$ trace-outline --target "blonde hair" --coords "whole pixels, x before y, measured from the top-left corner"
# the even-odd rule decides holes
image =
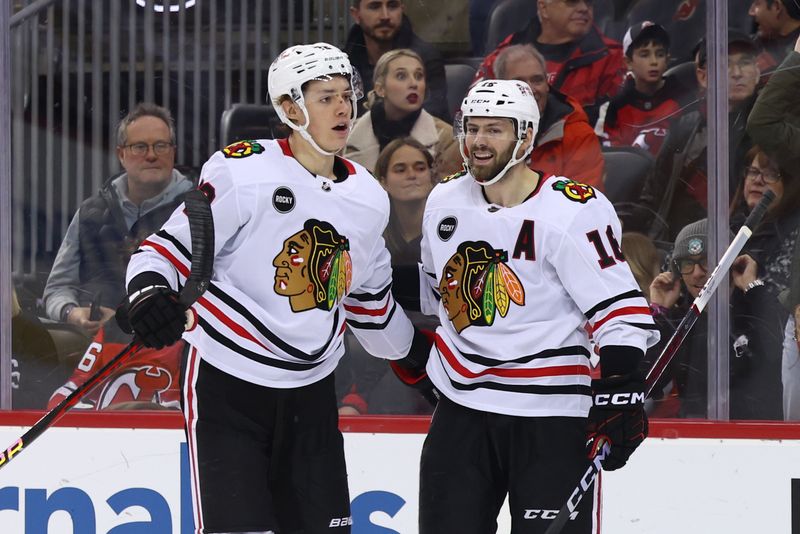
[[[621,246],[623,254],[632,272],[637,283],[648,301],[650,301],[649,290],[650,285],[657,274],[658,274],[661,263],[661,255],[650,238],[643,234],[635,232],[627,232],[622,234],[622,241]]]
[[[390,63],[394,60],[401,57],[410,57],[417,60],[423,68],[423,73],[427,76],[425,69],[425,64],[420,55],[416,52],[410,49],[404,48],[387,51],[379,58],[375,66],[373,77],[373,89],[369,91],[367,102],[364,107],[371,109],[375,103],[383,99],[376,92],[374,88],[378,85],[385,86],[385,81],[389,71]]]

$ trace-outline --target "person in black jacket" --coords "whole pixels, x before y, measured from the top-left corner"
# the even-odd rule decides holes
[[[782,420],[781,351],[783,336],[782,308],[764,281],[758,277],[758,264],[749,254],[742,254],[733,263],[730,273],[733,289],[730,312],[730,419]],[[679,232],[672,255],[671,270],[657,275],[650,287],[651,311],[661,334],[661,342],[648,351],[646,360],[650,365],[663,348],[707,280],[712,268],[707,262],[707,218],[687,225]],[[702,314],[666,370],[659,386],[667,386],[672,379],[672,401],[675,394],[680,404],[676,415],[663,409],[671,399],[657,398],[654,412],[659,415],[707,418],[708,353],[707,349],[708,327],[707,314]]]
[[[423,106],[431,114],[449,122],[451,118],[447,103],[447,86],[444,67],[444,62],[440,53],[435,47],[418,37],[413,31],[411,22],[405,14],[403,0],[352,0],[350,14],[355,22],[351,28],[344,49],[352,64],[358,71],[363,81],[365,94],[372,89],[374,68],[381,55],[390,50],[400,48],[409,48],[418,53],[424,62],[428,88],[428,94]],[[364,112],[362,100],[359,104],[359,116]]]
[[[114,309],[125,296],[125,271],[131,254],[143,239],[161,226],[181,202],[184,193],[193,188],[193,182],[174,168],[175,158],[175,126],[169,110],[154,104],[140,103],[120,121],[117,131],[117,155],[124,172],[107,180],[99,192],[83,202],[71,221],[48,278],[43,297],[47,315],[52,320],[70,323],[93,336],[114,313]]]

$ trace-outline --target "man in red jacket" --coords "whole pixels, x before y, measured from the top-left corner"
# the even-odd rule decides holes
[[[621,44],[603,35],[593,23],[593,0],[537,0],[538,17],[531,21],[529,27],[508,36],[484,60],[475,77],[475,82],[485,79],[496,78],[494,64],[500,51],[513,44],[533,44],[546,58],[548,81],[551,87],[577,100],[584,108],[592,125],[597,121],[599,107],[617,93],[622,82],[625,70]]]
[[[494,66],[498,79],[512,79],[525,82],[530,86],[539,109],[541,118],[529,166],[546,174],[567,176],[603,191],[604,162],[599,141],[580,104],[574,99],[550,88],[547,82],[546,61],[542,54],[529,44],[508,46],[498,54]]]

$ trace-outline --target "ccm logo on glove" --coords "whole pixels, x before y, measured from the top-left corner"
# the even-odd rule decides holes
[[[603,394],[595,394],[594,399],[595,405],[600,406],[609,406],[607,405],[622,406],[640,404],[644,402],[645,396],[643,392],[625,392],[627,393]]]

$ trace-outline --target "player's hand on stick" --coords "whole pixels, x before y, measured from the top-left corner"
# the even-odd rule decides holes
[[[648,420],[644,409],[645,385],[643,376],[638,372],[623,376],[619,375],[592,381],[593,405],[590,410],[587,443],[587,454],[592,458],[606,441],[610,444],[610,452],[603,462],[603,469],[610,471],[623,467],[635,450],[648,435]]]
[[[144,346],[157,349],[174,344],[181,338],[186,326],[186,311],[184,305],[180,303],[178,294],[168,287],[159,285],[152,285],[136,291],[130,295],[127,307],[127,320],[131,330]],[[118,321],[123,326],[124,318]]]

